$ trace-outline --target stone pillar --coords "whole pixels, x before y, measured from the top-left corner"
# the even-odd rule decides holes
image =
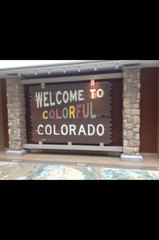
[[[8,129],[9,139],[9,149],[6,153],[6,155],[17,156],[21,156],[27,153],[27,152],[28,151],[23,149],[23,144],[27,142],[26,135],[26,116],[25,93],[24,86],[21,84],[20,79],[7,79],[6,82],[7,101],[8,119],[8,123],[9,131]]]
[[[123,152],[121,155],[121,161],[137,161],[142,162],[143,158],[140,154],[139,150],[140,146],[140,86],[141,88],[140,79],[140,68],[135,68],[137,69],[128,68],[130,69],[124,69],[123,74]]]
[[[4,141],[4,133],[3,118],[2,103],[2,99],[1,90],[2,92],[1,85],[1,79],[0,82],[0,150],[4,150],[5,146]]]

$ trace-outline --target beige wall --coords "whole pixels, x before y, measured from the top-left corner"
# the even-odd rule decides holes
[[[3,116],[2,113],[3,115],[2,110],[2,102],[1,87],[1,79],[0,81],[0,150],[4,150],[4,138],[3,123]]]

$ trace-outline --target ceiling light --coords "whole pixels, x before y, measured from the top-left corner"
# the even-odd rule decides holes
[[[63,72],[64,74],[66,72],[64,67]]]
[[[20,72],[19,74],[18,72],[19,78],[21,76]]]
[[[94,69],[96,72],[97,68],[95,64],[95,69]]]
[[[80,72],[80,66],[78,69],[78,72]]]
[[[37,75],[36,69],[35,71],[35,75]]]
[[[118,64],[116,64],[116,69],[118,69]]]
[[[48,74],[50,74],[50,70],[48,68]]]

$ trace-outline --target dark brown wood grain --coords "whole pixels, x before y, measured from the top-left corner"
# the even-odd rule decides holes
[[[30,102],[31,120],[32,134],[32,138],[33,142],[43,141],[41,142],[64,143],[70,141],[73,143],[98,143],[102,142],[109,145],[112,141],[111,136],[112,133],[111,128],[112,125],[111,120],[111,104],[112,100],[110,96],[111,90],[111,84],[108,82],[96,82],[95,86],[90,86],[90,83],[72,83],[56,85],[54,84],[46,85],[45,89],[41,89],[41,86],[30,86],[29,91],[31,97]],[[65,103],[66,98],[62,98],[64,92],[67,91],[68,93],[68,97],[70,98],[71,90],[73,94],[77,90],[84,90],[81,96],[84,100],[77,99],[77,101],[69,101]],[[44,106],[44,92],[48,92],[46,103],[55,102],[55,106]],[[39,94],[43,96],[42,101],[42,106],[38,106],[35,93]],[[88,127],[89,123],[93,125],[95,129],[95,133],[92,135],[88,135]],[[60,129],[64,124],[67,125],[68,130],[68,134],[64,135],[65,132]],[[58,97],[58,101],[61,101],[61,104],[57,104],[56,99],[56,94],[59,90],[61,93]],[[69,108],[76,110],[70,117],[69,113]],[[70,125],[74,125],[75,131],[72,131],[70,136]],[[79,131],[81,124],[84,128],[84,133]],[[96,93],[99,89],[103,89],[103,94],[101,98],[102,91],[100,90],[97,95]],[[40,129],[38,135],[38,127],[40,124],[43,125]],[[96,89],[95,94],[90,91],[92,89]],[[49,136],[45,132],[50,133],[50,128],[52,132]],[[53,129],[55,125],[56,128],[55,135]],[[44,111],[46,111],[44,116],[43,113]],[[102,127],[97,125],[102,124]],[[45,116],[48,119],[44,119]],[[92,132],[92,126],[90,131]],[[98,136],[102,133],[102,136]],[[44,128],[49,125],[46,129]],[[44,135],[39,135],[41,133]],[[68,117],[67,114],[67,110],[68,112]],[[63,111],[65,107],[65,111]]]

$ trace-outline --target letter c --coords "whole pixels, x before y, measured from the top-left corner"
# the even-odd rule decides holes
[[[40,133],[39,130],[40,127],[42,127],[44,126],[40,124],[38,127],[37,131],[39,135],[43,135],[45,133]]]
[[[48,115],[47,117],[45,117],[45,113],[48,113],[48,111],[44,111],[43,114],[43,119],[48,119]]]
[[[62,94],[59,90],[56,94],[56,101],[58,105],[60,105],[62,101],[63,100],[58,101],[58,95],[60,94],[61,95]]]

